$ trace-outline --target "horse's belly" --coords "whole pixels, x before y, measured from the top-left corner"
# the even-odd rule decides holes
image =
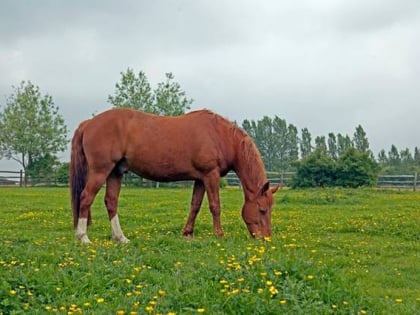
[[[140,176],[146,178],[150,180],[159,181],[172,181],[189,180],[198,178],[199,176],[198,172],[191,166],[187,167],[188,166],[179,165],[179,163],[167,162],[148,162],[144,161],[141,163],[137,163],[133,165],[129,165],[129,169]]]

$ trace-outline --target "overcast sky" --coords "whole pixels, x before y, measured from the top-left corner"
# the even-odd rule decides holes
[[[208,108],[240,123],[246,118],[257,120],[265,116],[278,115],[301,130],[306,126],[314,137],[332,132],[353,135],[357,125],[361,124],[367,133],[371,149],[376,153],[382,149],[388,151],[393,143],[401,150],[407,147],[413,152],[415,146],[420,147],[420,0],[381,0],[243,1],[194,0],[168,1],[61,1],[55,0],[29,1],[1,0],[0,5],[0,106],[4,106],[6,98],[22,80],[29,80],[40,87],[41,93],[51,95],[63,116],[70,131],[69,139],[79,122],[98,112],[110,108],[106,98],[115,91],[115,84],[121,77],[120,72],[130,67],[136,72],[144,71],[153,86],[164,80],[166,72],[172,72],[189,97],[195,99],[191,109]],[[17,163],[2,160],[0,168],[20,168]],[[69,161],[68,151],[60,155],[62,160]]]

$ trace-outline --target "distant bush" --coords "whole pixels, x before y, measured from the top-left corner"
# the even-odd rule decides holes
[[[304,159],[295,164],[297,171],[294,179],[292,183],[293,188],[315,187],[334,186],[350,187],[373,186],[376,182],[379,168],[376,162],[371,158],[369,154],[353,148],[348,149],[336,160],[331,158],[323,148],[318,148]]]
[[[355,188],[362,186],[372,186],[376,184],[378,176],[379,168],[378,164],[366,153],[365,153],[353,148],[349,148],[339,158],[337,162],[336,177],[336,186],[349,187]]]
[[[329,157],[325,149],[319,148],[314,151],[301,161],[300,161],[295,164],[296,168],[296,174],[294,179],[292,182],[292,187],[297,188],[309,187],[313,187],[334,186],[335,181],[336,167],[333,159]]]

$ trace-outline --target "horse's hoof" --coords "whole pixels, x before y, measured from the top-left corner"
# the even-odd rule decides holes
[[[88,238],[86,234],[83,235],[79,237],[79,236],[77,237],[82,244],[90,244],[91,242],[89,238]]]
[[[194,237],[193,232],[185,232],[184,230],[183,235],[186,239],[193,239]]]
[[[117,237],[113,237],[113,240],[120,243],[125,243],[123,244],[130,242],[130,240],[123,235],[124,236]]]
[[[214,234],[218,237],[224,237],[225,235],[223,231],[221,230],[219,231],[215,231]]]

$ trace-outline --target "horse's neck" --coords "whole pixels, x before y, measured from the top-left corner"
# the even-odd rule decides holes
[[[235,166],[235,171],[240,181],[244,191],[245,199],[252,199],[256,195],[259,190],[265,183],[267,181],[265,169],[263,162],[259,153],[255,145],[250,143],[245,142],[245,143],[239,146],[237,162]]]

